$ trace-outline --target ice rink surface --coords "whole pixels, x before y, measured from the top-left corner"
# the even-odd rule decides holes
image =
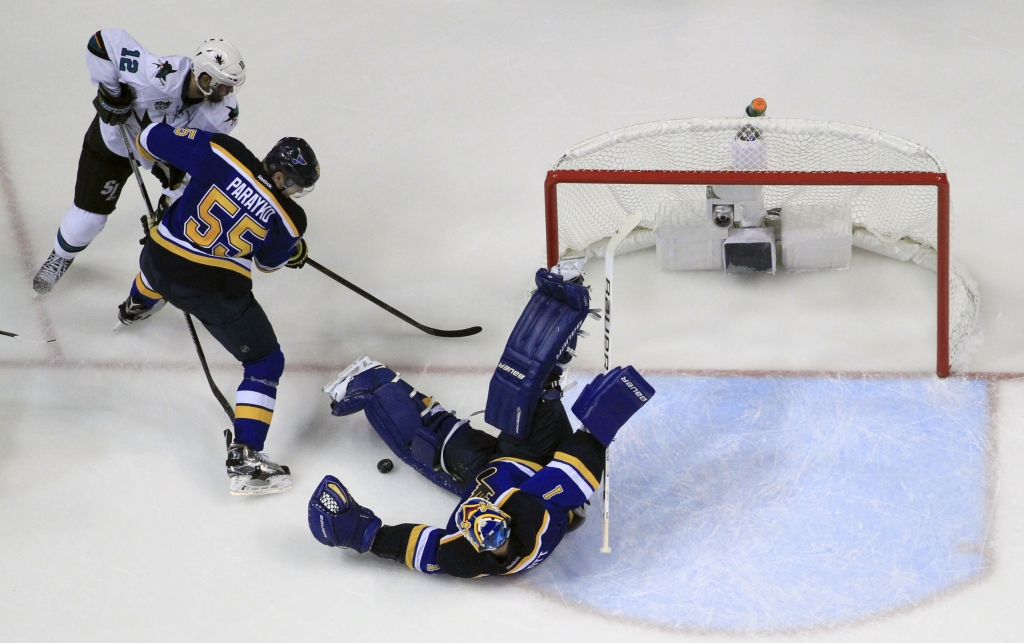
[[[1011,3],[517,2],[174,3],[74,3],[5,5],[0,23],[6,84],[0,105],[0,329],[59,341],[46,345],[0,340],[0,641],[214,641],[259,636],[284,640],[450,640],[481,624],[511,640],[676,641],[1019,641],[1024,635],[1019,599],[1024,591],[1024,385],[1013,375],[1024,370],[1018,181],[1024,132],[1014,124],[1024,97],[1020,9]],[[817,422],[819,443],[776,435],[770,449],[744,448],[754,462],[805,454],[820,468],[788,487],[806,510],[788,522],[737,501],[729,522],[700,504],[741,476],[726,457],[737,412],[759,395],[772,413],[764,377],[712,399],[719,416],[661,424],[689,449],[663,466],[693,483],[677,509],[644,514],[643,530],[621,532],[619,556],[636,556],[683,523],[678,559],[703,586],[690,607],[716,594],[747,617],[666,621],[632,611],[599,600],[610,578],[595,578],[590,604],[576,574],[591,573],[602,557],[584,550],[600,532],[596,516],[530,578],[468,581],[420,576],[392,562],[321,547],[304,525],[307,496],[324,474],[334,473],[387,522],[445,522],[454,500],[401,465],[384,477],[374,467],[388,452],[360,417],[332,418],[319,388],[353,359],[369,353],[464,415],[482,408],[491,371],[543,258],[543,174],[562,151],[585,138],[630,124],[699,116],[736,116],[755,95],[768,99],[770,117],[832,120],[871,127],[928,146],[947,166],[955,215],[953,252],[979,283],[983,306],[974,348],[948,386],[934,382],[934,274],[857,250],[848,272],[735,278],[715,273],[658,273],[650,250],[617,260],[616,359],[681,387],[766,371],[798,371],[816,387],[837,381],[851,393],[833,408],[836,423]],[[32,300],[30,283],[71,201],[81,139],[93,115],[84,46],[93,31],[122,26],[155,54],[187,54],[210,35],[231,39],[248,63],[237,136],[259,155],[285,134],[305,137],[320,156],[324,178],[307,200],[311,256],[422,322],[441,327],[484,326],[478,337],[445,340],[421,334],[310,269],[255,276],[255,292],[273,322],[288,361],[266,450],[294,470],[295,489],[277,497],[244,499],[228,496],[220,432],[227,422],[204,382],[181,315],[172,309],[116,334],[110,330],[137,266],[141,197],[130,183],[106,229],[45,300]],[[948,497],[944,514],[921,522],[923,535],[948,534],[946,549],[893,549],[925,553],[916,567],[884,558],[847,583],[840,600],[818,600],[800,623],[792,606],[815,600],[802,568],[840,587],[850,567],[815,566],[799,555],[823,555],[810,518],[859,497],[827,495],[828,447],[845,444],[857,413],[847,407],[881,373],[901,373],[907,387],[965,390],[970,401],[945,409],[971,418],[916,434],[906,418],[886,437],[893,453],[849,449],[847,482],[879,498],[900,495],[867,467],[898,455]],[[739,523],[791,529],[770,551],[794,557],[768,592],[740,562],[767,559],[692,520],[716,515],[723,528]],[[240,370],[204,331],[200,331],[221,389],[233,392]],[[600,339],[591,337],[574,364],[583,373],[600,367]],[[896,573],[933,568],[945,580],[930,587]],[[731,588],[762,588],[761,603],[746,610]],[[877,532],[914,521],[893,511]],[[628,578],[649,588],[664,579],[653,573]],[[863,586],[892,566],[891,585]],[[851,528],[838,544],[855,545],[859,532]],[[597,261],[587,268],[593,283],[604,271]],[[625,506],[615,529],[630,530]]]

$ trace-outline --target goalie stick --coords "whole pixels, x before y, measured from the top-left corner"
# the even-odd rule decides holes
[[[641,217],[640,212],[634,212],[626,220],[608,242],[605,253],[605,275],[606,279],[605,290],[604,325],[604,370],[607,374],[610,369],[611,341],[612,280],[615,251],[619,245],[632,230],[639,224]],[[603,496],[603,535],[601,553],[611,553],[609,538],[609,488],[610,444],[605,450],[605,458]]]
[[[129,140],[124,124],[119,124],[118,129],[127,152],[128,159],[135,175],[147,209],[147,214],[141,218],[147,235],[152,227],[156,226],[156,217],[139,169],[137,160],[129,144]],[[227,401],[215,383],[213,379],[190,314],[183,311],[184,316],[199,359],[212,393],[221,405],[233,424],[234,421],[234,413]],[[232,432],[226,429],[224,433],[229,449],[232,441]]]
[[[430,327],[420,323],[384,302],[310,258],[306,258],[306,262],[317,270],[404,321],[429,335],[441,337],[462,337],[474,335],[481,332],[482,328],[478,326],[455,330],[443,330]]]

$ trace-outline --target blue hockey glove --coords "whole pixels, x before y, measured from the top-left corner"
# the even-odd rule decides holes
[[[316,539],[325,545],[352,549],[364,554],[370,547],[383,522],[371,510],[360,506],[340,481],[332,476],[326,476],[311,497],[308,507],[308,522],[310,530]]]
[[[583,424],[604,446],[608,447],[626,421],[648,401],[655,393],[653,387],[640,376],[632,366],[614,368],[606,374],[600,375],[585,387],[572,407],[572,411]]]

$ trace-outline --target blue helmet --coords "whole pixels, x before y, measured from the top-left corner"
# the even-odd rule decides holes
[[[286,178],[289,184],[285,188],[297,185],[305,192],[309,192],[320,177],[320,166],[312,149],[304,139],[295,137],[285,137],[278,141],[263,160],[264,166],[271,175],[280,171]]]
[[[494,505],[483,498],[468,498],[456,511],[456,524],[467,540],[477,552],[496,550],[508,541],[511,519],[509,515],[503,512]]]

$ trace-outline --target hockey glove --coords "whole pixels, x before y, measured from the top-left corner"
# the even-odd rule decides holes
[[[300,239],[296,245],[292,255],[286,264],[286,267],[295,269],[299,269],[303,267],[308,257],[308,246],[304,239]]]
[[[97,97],[92,101],[100,119],[105,123],[114,126],[126,123],[131,114],[134,97],[131,87],[125,83],[120,83],[120,95],[112,96],[107,88],[101,83],[98,88]]]
[[[173,166],[157,161],[153,166],[151,173],[158,179],[165,190],[177,190],[180,186],[185,176],[185,172]]]
[[[360,506],[337,478],[328,475],[322,481],[313,494],[308,505],[308,525],[315,538],[323,544],[333,547],[353,549],[363,554],[369,550],[377,533],[382,525],[382,521],[376,517],[372,510]]]
[[[635,370],[632,366],[614,368],[606,374],[600,375],[584,388],[579,397],[572,407],[572,411],[588,430],[603,446],[608,447],[626,421],[654,395],[655,391]]]

